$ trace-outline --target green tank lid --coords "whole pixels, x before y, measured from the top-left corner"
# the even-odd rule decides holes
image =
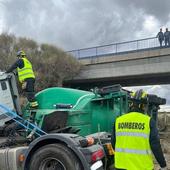
[[[39,109],[54,109],[56,104],[70,104],[72,105],[74,109],[78,109],[78,107],[83,106],[83,103],[86,104],[86,102],[95,96],[95,94],[91,92],[80,90],[68,88],[58,87],[54,87],[52,88],[48,88],[44,90],[37,93],[36,98],[39,104]],[[79,104],[80,102],[81,104],[81,105]]]

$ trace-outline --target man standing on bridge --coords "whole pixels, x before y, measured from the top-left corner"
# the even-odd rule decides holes
[[[170,30],[169,32],[167,27],[166,30],[166,32],[164,32],[165,46],[166,47],[170,46]]]
[[[154,168],[152,153],[153,153],[162,170],[167,170],[166,163],[161,147],[158,132],[156,125],[156,122],[145,113],[147,106],[146,107],[147,94],[143,90],[139,90],[131,96],[133,101],[131,105],[131,112],[123,115],[117,118],[115,125],[113,129],[112,142],[113,147],[115,150],[115,164],[116,170],[153,170]]]
[[[162,31],[162,28],[160,28],[160,33],[159,31],[156,37],[158,38],[160,45],[160,47],[162,47],[162,43],[164,40],[164,35]]]

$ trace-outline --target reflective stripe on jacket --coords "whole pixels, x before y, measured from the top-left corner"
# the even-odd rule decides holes
[[[29,78],[35,78],[34,71],[33,73],[32,65],[27,58],[22,58],[24,63],[24,67],[20,69],[21,68],[17,68],[18,73],[19,81],[22,82],[26,79]]]
[[[115,126],[116,134],[115,155],[115,167],[117,168],[131,170],[151,170],[154,168],[151,150],[150,147],[149,139],[150,131],[150,117],[141,113],[136,112],[132,112],[123,115],[116,119],[116,128]]]

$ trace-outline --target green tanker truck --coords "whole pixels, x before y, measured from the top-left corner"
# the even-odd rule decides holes
[[[116,117],[122,114],[127,112],[128,108],[128,92],[123,90],[122,90],[120,86],[113,86],[112,91],[107,94],[102,94],[98,91],[92,92],[86,91],[67,88],[63,88],[57,87],[46,89],[40,92],[35,96],[39,104],[39,108],[36,112],[35,121],[39,127],[46,131],[56,130],[62,128],[71,126],[72,128],[81,130],[78,133],[84,136],[94,133],[99,132],[110,132]],[[28,104],[23,112],[25,118],[28,119],[30,115],[29,104]],[[50,128],[48,125],[46,124],[50,124]]]
[[[129,112],[130,106],[134,100],[131,96],[131,92],[124,89],[119,85],[112,85],[98,89],[96,88],[91,91],[86,91],[68,88],[55,87],[46,89],[40,92],[35,96],[39,104],[39,108],[36,112],[34,120],[41,129],[49,133],[53,132],[57,133],[62,132],[72,133],[76,133],[83,136],[91,136],[95,139],[96,143],[98,143],[103,147],[105,151],[105,155],[106,159],[104,161],[105,169],[107,169],[114,163],[113,160],[114,152],[111,147],[111,133],[113,124],[115,123],[116,117]],[[147,111],[145,111],[157,121],[157,118],[159,106],[165,104],[166,100],[155,95],[149,94],[146,101],[138,101],[143,102],[147,105]],[[25,119],[29,119],[30,115],[29,104],[24,108],[23,112]]]
[[[73,170],[103,170],[103,163],[106,168],[108,162],[103,159],[104,155],[109,160],[113,161],[113,153],[109,143],[111,142],[110,134],[111,134],[113,124],[117,117],[128,112],[133,99],[131,96],[131,92],[124,89],[119,85],[115,85],[101,88],[102,89],[95,88],[91,91],[86,91],[68,88],[55,87],[46,89],[36,94],[36,98],[39,104],[39,108],[35,110],[29,110],[29,102],[25,107],[21,109],[19,103],[19,97],[14,75],[10,74],[0,75],[0,91],[1,95],[0,102],[0,135],[4,138],[0,142],[0,167],[3,166],[4,168],[12,166],[18,169],[31,170],[38,168],[44,170],[49,167],[53,168],[68,169],[67,167],[71,166]],[[148,95],[147,101],[141,101],[147,103],[147,113],[156,119],[158,113],[159,105],[165,104],[166,100],[155,95]],[[95,143],[88,142],[87,137],[91,136],[95,139]],[[47,155],[49,149],[56,156],[51,158],[51,154]],[[4,160],[12,159],[12,165]],[[14,132],[11,137],[10,131]],[[67,156],[73,154],[72,158]],[[7,142],[2,142],[7,138]],[[4,145],[6,149],[1,149]],[[6,148],[8,144],[10,148]],[[21,159],[19,163],[17,159]],[[100,162],[102,158],[104,162]],[[66,156],[67,160],[64,160]],[[63,156],[66,152],[67,154]]]
[[[112,86],[104,87],[100,89],[94,89],[93,92],[86,91],[68,88],[55,87],[46,89],[40,92],[35,96],[39,104],[39,108],[40,109],[36,110],[35,121],[40,128],[47,132],[54,131],[67,127],[71,127],[76,130],[77,129],[78,133],[84,136],[99,132],[111,132],[113,124],[116,118],[117,117],[128,112],[129,111],[129,107],[132,101],[131,97],[130,92],[124,89],[119,85],[114,85]],[[148,108],[147,113],[152,116],[156,119],[158,113],[159,105],[166,103],[166,100],[159,97],[155,95],[149,95],[147,102]],[[24,108],[23,112],[25,119],[29,119],[30,115],[29,104]]]

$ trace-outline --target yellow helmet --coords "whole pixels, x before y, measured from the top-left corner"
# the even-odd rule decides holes
[[[138,100],[146,99],[147,97],[147,93],[142,90],[144,89],[140,89],[140,90],[135,91],[137,92],[132,92],[131,95],[132,98]]]
[[[146,108],[145,107],[147,106],[147,102],[148,94],[144,91],[141,89],[139,90],[135,91],[137,92],[132,92],[131,95],[132,103],[130,105],[130,110],[135,111],[145,112]]]
[[[22,57],[26,56],[25,52],[22,50],[21,50],[17,52],[17,57]]]

